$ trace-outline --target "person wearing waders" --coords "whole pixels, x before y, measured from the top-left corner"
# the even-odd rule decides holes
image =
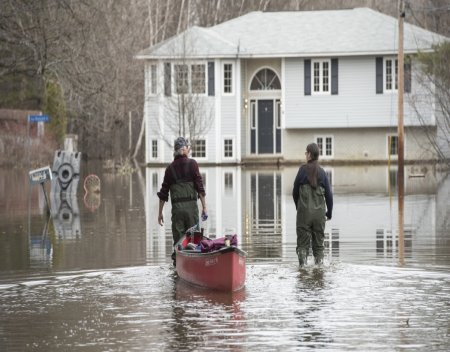
[[[193,159],[188,158],[190,148],[186,138],[180,137],[176,139],[174,146],[174,160],[166,169],[162,185],[160,191],[156,194],[159,198],[159,209],[158,222],[162,227],[164,223],[163,212],[164,203],[168,201],[169,193],[172,206],[171,215],[173,242],[174,246],[189,228],[199,223],[199,215],[197,201],[200,197],[202,208],[202,220],[207,220],[207,212],[204,186],[197,162]],[[172,258],[174,266],[176,265],[175,258],[175,251],[172,252]]]
[[[292,193],[297,212],[296,222],[297,242],[296,252],[298,256],[299,264],[301,267],[307,264],[307,260],[310,244],[311,243],[316,264],[322,264],[324,253],[324,239],[325,221],[332,219],[333,197],[326,173],[318,164],[319,152],[318,144],[312,143],[307,146],[305,154],[307,163],[300,167],[295,180]]]

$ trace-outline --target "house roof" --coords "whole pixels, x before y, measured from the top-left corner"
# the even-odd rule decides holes
[[[349,10],[269,12],[253,12],[209,28],[192,27],[184,32],[165,41],[142,51],[136,57],[140,59],[194,58],[224,58],[239,57],[243,58],[260,57],[305,57],[395,54],[398,49],[398,19],[367,8],[356,8]],[[404,53],[413,53],[419,51],[431,51],[433,45],[450,39],[406,22],[404,28]]]
[[[142,51],[138,54],[138,58],[170,58],[183,57],[187,58],[196,57],[202,58],[207,57],[219,57],[231,55],[236,56],[236,45],[222,37],[216,32],[208,28],[193,26],[177,36],[172,37],[147,49]]]

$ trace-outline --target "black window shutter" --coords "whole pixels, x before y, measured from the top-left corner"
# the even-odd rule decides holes
[[[383,92],[383,58],[381,57],[376,57],[376,94],[382,94]]]
[[[404,92],[407,93],[411,93],[411,83],[412,78],[411,71],[411,62],[410,58],[406,58],[405,60],[404,67]]]
[[[208,96],[214,96],[215,94],[215,75],[214,77],[215,72],[214,67],[215,67],[214,62],[208,62]]]
[[[311,61],[310,59],[306,59],[305,61],[304,59],[304,95],[311,95]]]
[[[333,95],[337,95],[338,93],[338,59],[336,58],[332,59],[331,60],[331,94]]]
[[[171,63],[166,63],[168,62],[164,63],[164,92],[165,96],[171,96]]]

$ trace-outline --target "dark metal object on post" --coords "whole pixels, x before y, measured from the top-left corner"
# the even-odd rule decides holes
[[[52,191],[59,188],[59,192],[65,192],[71,194],[73,193],[76,194],[80,176],[80,167],[81,153],[77,152],[72,152],[63,150],[59,150],[55,152],[54,162],[52,170],[54,177],[54,182],[52,182]]]

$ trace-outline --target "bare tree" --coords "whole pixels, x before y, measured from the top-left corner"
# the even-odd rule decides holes
[[[0,4],[0,77],[0,106],[19,108],[24,106],[40,110],[47,81],[57,82],[64,94],[69,118],[68,132],[79,134],[80,148],[91,157],[114,158],[137,154],[138,147],[143,137],[144,71],[142,62],[132,57],[143,48],[157,44],[193,25],[208,27],[253,11],[275,11],[337,9],[366,6],[396,16],[396,1],[356,0],[226,0],[134,0],[124,1],[102,0],[2,0]],[[449,35],[449,11],[448,0],[419,0],[408,1],[407,20],[445,35]],[[198,94],[187,92],[172,98],[172,110],[181,112],[182,120],[188,126],[193,126],[194,107],[200,109],[199,104],[208,100],[203,96],[196,102]],[[129,151],[128,122],[130,111],[133,118],[132,131],[133,138],[138,139],[134,150]],[[186,131],[194,137],[207,127],[197,126],[191,131],[186,127]],[[209,109],[203,109],[205,116],[197,119],[208,120]]]
[[[173,140],[168,136],[186,136],[193,144],[207,134],[212,125],[214,114],[213,106],[208,106],[204,97],[188,92],[186,92],[167,99],[165,106],[167,114],[164,119],[165,133],[163,133],[159,124],[160,131],[160,135],[168,145],[173,146]]]
[[[417,75],[417,81],[424,91],[422,94],[414,95],[410,97],[410,103],[413,108],[420,123],[425,129],[426,134],[430,147],[437,153],[439,160],[444,161],[450,164],[450,43],[443,43],[432,53],[419,53],[418,60],[421,68]],[[420,107],[424,104],[436,107],[434,112],[425,111]],[[430,122],[431,114],[435,114],[435,127]]]
[[[158,135],[165,141],[167,145],[172,146],[173,142],[170,138],[174,136],[184,136],[190,139],[195,148],[195,142],[206,135],[211,128],[214,116],[214,105],[211,98],[208,97],[206,74],[207,67],[206,63],[191,62],[188,58],[193,54],[192,51],[193,43],[188,43],[188,39],[184,35],[183,40],[183,53],[182,58],[171,66],[173,69],[174,93],[164,98],[164,107],[165,111],[164,120],[164,127],[159,123],[160,119],[157,119]],[[159,89],[161,93],[165,89]]]

